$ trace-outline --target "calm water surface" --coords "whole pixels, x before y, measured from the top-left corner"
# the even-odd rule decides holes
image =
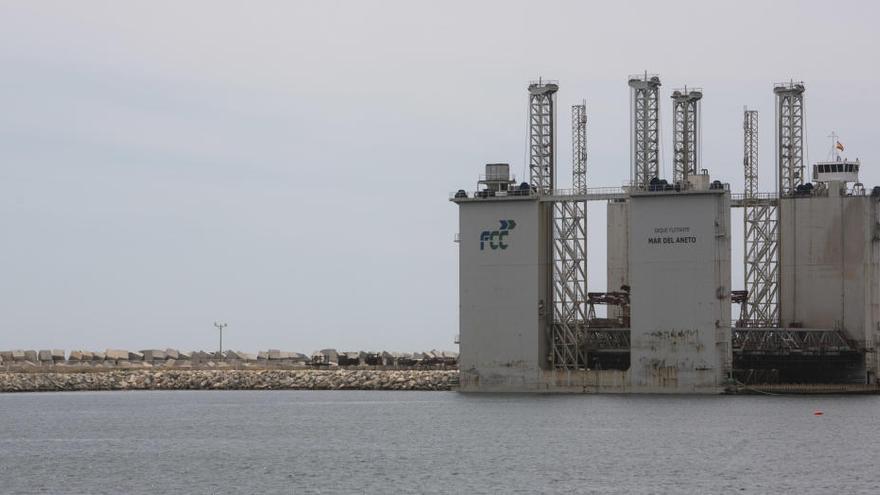
[[[880,397],[731,397],[459,395],[451,392],[256,391],[78,392],[0,395],[0,493],[206,493],[880,493],[880,464],[876,450],[880,435]],[[816,407],[826,412],[822,417],[812,415]]]

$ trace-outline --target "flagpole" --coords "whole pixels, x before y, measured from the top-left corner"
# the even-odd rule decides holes
[[[829,156],[832,160],[839,160],[840,156],[840,151],[838,145],[838,140],[837,142],[838,137],[835,131],[831,131],[833,132],[828,136],[831,140],[831,152]]]

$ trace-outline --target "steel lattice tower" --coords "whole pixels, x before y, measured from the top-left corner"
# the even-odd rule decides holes
[[[553,202],[553,264],[552,268],[553,316],[552,332],[553,344],[553,367],[560,369],[576,369],[585,366],[585,356],[581,338],[586,308],[586,267],[585,246],[586,238],[584,230],[585,218],[581,202],[561,200]]]
[[[530,84],[528,88],[529,94],[529,141],[530,159],[529,163],[530,179],[530,185],[541,195],[553,194],[555,179],[555,136],[554,132],[555,122],[555,94],[558,90],[558,83],[539,81]]]
[[[673,149],[674,153],[673,182],[687,184],[688,176],[697,174],[699,170],[700,122],[700,101],[702,97],[702,90],[675,90],[672,95],[673,105]]]
[[[778,325],[779,315],[779,266],[777,204],[773,198],[761,198],[758,192],[758,111],[744,109],[744,202],[744,274],[747,297],[745,312],[745,321],[741,321],[738,326],[747,327],[773,327]]]
[[[586,133],[587,119],[585,102],[572,106],[572,180],[573,192],[576,194],[586,194],[586,174],[587,156]]]
[[[586,366],[586,358],[582,340],[584,324],[586,317],[586,201],[558,200],[553,202],[553,323],[552,330],[553,350],[552,354],[553,366],[558,369],[577,369]],[[572,106],[572,181],[574,194],[586,194],[586,104]]]
[[[797,186],[803,184],[804,160],[803,154],[804,120],[803,93],[805,89],[803,83],[790,82],[775,85],[774,90],[776,97],[777,126],[776,133],[778,180],[778,192],[781,197],[795,192]]]
[[[659,176],[659,88],[661,84],[658,76],[631,76],[628,83],[631,89],[631,177],[632,185],[637,188],[646,188],[652,179]]]
[[[744,199],[753,199],[757,197],[758,193],[758,142],[759,138],[758,117],[758,111],[744,108],[744,121],[743,125],[744,133],[744,176],[745,180],[744,189]]]

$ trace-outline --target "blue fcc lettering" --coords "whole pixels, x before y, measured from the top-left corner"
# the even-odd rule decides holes
[[[483,251],[487,247],[492,250],[506,250],[509,246],[507,239],[511,232],[516,226],[515,220],[507,220],[499,220],[500,226],[498,230],[486,230],[480,233],[480,250]]]

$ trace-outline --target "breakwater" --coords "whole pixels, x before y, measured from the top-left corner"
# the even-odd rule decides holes
[[[127,390],[345,390],[414,390],[421,391],[450,390],[458,382],[458,370],[335,369],[331,370],[301,369],[297,370],[267,369],[263,370],[241,369],[207,370],[124,369],[120,370],[51,372],[0,372],[0,392],[78,391]]]

